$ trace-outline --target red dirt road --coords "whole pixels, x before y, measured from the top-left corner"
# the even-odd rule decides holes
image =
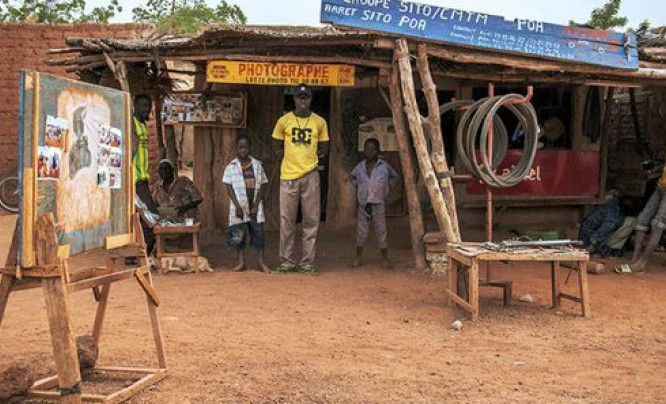
[[[663,402],[666,395],[666,274],[663,255],[655,254],[649,274],[638,279],[610,274],[590,277],[593,318],[581,319],[576,305],[567,302],[559,312],[547,308],[550,297],[549,272],[546,265],[498,265],[493,273],[496,278],[513,280],[515,297],[528,293],[536,298],[533,304],[516,302],[510,307],[501,306],[500,290],[482,289],[481,318],[476,324],[445,306],[441,280],[431,280],[407,273],[410,260],[407,240],[394,239],[396,269],[385,272],[371,265],[355,271],[344,266],[352,254],[348,238],[323,233],[320,242],[320,276],[268,275],[259,272],[231,273],[227,269],[233,261],[224,249],[207,249],[218,271],[211,274],[153,276],[162,301],[161,316],[171,375],[161,383],[129,400],[133,403],[200,403],[237,402],[270,403],[353,402],[579,402],[646,403]],[[156,364],[144,296],[133,281],[114,284],[100,349],[100,364],[152,366]],[[0,372],[14,362],[23,364],[43,375],[53,369],[43,298],[39,290],[13,293],[0,332]],[[93,293],[81,292],[70,296],[76,335],[89,333],[94,315]],[[456,318],[464,319],[463,331],[453,331],[449,325]],[[376,262],[378,253],[369,250],[368,261]],[[6,217],[0,217],[4,234]]]

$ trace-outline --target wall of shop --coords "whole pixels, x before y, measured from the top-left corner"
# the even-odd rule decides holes
[[[0,55],[0,98],[3,102],[0,106],[0,161],[0,176],[16,169],[17,157],[18,97],[19,75],[20,69],[29,69],[71,78],[77,78],[75,74],[66,72],[65,67],[46,65],[45,60],[51,58],[48,52],[51,49],[66,48],[65,38],[70,37],[138,38],[146,31],[153,27],[145,24],[100,24],[96,23],[76,24],[23,24],[1,23],[0,28]]]

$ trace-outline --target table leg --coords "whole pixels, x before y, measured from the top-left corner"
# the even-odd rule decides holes
[[[589,298],[588,277],[587,270],[587,262],[583,261],[579,263],[579,282],[580,294],[582,310],[583,317],[590,317],[591,315],[590,305]]]
[[[448,281],[448,291],[457,294],[457,277],[459,269],[459,265],[458,261],[454,259],[449,256]],[[448,296],[448,292],[446,298],[447,296],[448,304],[452,307],[456,307],[456,302]]]
[[[478,317],[479,311],[479,264],[477,260],[473,260],[471,265],[469,269],[469,302],[472,307],[472,321],[476,321]]]
[[[199,256],[200,254],[200,248],[199,241],[198,232],[193,232],[192,235],[193,251],[195,252],[196,256]]]
[[[156,239],[155,252],[156,259],[160,259],[162,255],[163,251],[162,235],[161,234],[157,234],[155,235]]]
[[[561,301],[561,289],[560,272],[560,268],[559,261],[551,261],[551,270],[552,292],[552,308],[555,309],[560,307]]]

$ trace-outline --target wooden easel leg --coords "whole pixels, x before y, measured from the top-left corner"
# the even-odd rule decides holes
[[[477,260],[473,260],[471,265],[469,269],[469,302],[472,306],[472,320],[475,321],[477,320],[479,312],[479,264]]]
[[[166,369],[167,366],[161,327],[159,320],[158,313],[158,307],[148,293],[146,293],[146,298],[152,327],[153,331],[153,335],[155,342],[159,365],[161,369]],[[152,275],[148,272],[149,281],[152,286]]]
[[[587,269],[587,263],[583,261],[579,263],[579,269],[578,267],[579,277],[579,283],[582,312],[583,317],[591,317],[591,312],[589,298],[588,278]]]
[[[61,392],[60,403],[81,403],[81,378],[76,346],[71,328],[68,303],[67,291],[59,277],[52,279],[43,279],[42,284],[46,303],[46,307],[58,377],[58,382]]]
[[[98,303],[92,334],[95,346],[99,346],[100,337],[105,315],[111,284],[106,284],[102,286],[101,292],[100,299]]]
[[[558,261],[552,261],[551,264],[551,271],[552,293],[552,308],[555,309],[559,308],[561,303],[561,291],[560,270],[560,266]]]
[[[8,300],[13,286],[15,281],[14,277],[2,274],[4,275],[0,275],[0,326],[1,326]]]

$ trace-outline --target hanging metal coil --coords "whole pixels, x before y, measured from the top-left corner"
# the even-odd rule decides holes
[[[497,188],[504,188],[514,186],[523,180],[529,173],[533,163],[537,149],[539,130],[536,113],[530,102],[524,102],[524,96],[515,94],[485,98],[476,102],[468,101],[457,101],[446,104],[439,109],[441,113],[464,106],[468,106],[459,123],[457,131],[457,150],[464,165],[475,177],[480,179],[489,186]],[[504,174],[498,176],[495,172],[506,155],[508,140],[506,128],[496,112],[502,107],[508,109],[517,118],[525,133],[525,138],[522,157],[519,162]],[[486,153],[491,125],[493,132],[493,152],[491,163]]]

